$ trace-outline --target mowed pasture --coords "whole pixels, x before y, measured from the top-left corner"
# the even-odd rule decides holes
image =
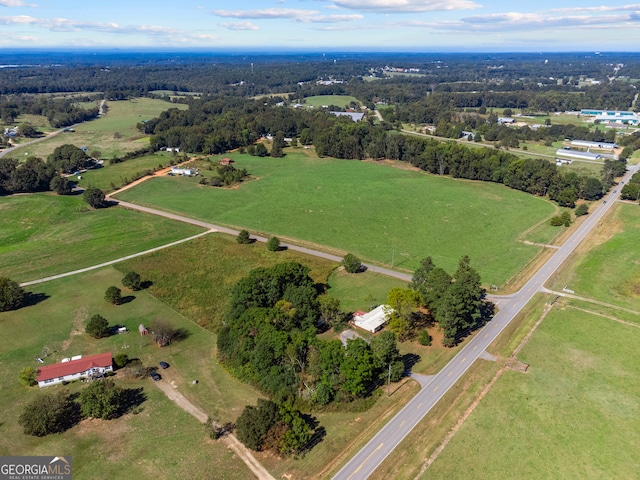
[[[558,275],[547,282],[547,287],[559,290],[565,285],[579,296],[593,299],[640,312],[640,260],[637,253],[640,236],[640,209],[638,205],[618,203],[609,214],[608,219],[594,230],[590,239],[575,252],[571,261],[559,271]]]
[[[338,107],[345,107],[349,106],[352,101],[359,105],[361,102],[356,98],[352,96],[348,95],[318,95],[304,98],[304,103],[309,106],[313,106],[315,108],[320,108],[324,106],[329,106],[334,105]]]
[[[164,167],[169,166],[174,157],[170,153],[162,152],[158,152],[151,155],[147,155],[122,162],[114,164],[110,164],[106,160],[102,168],[94,169],[83,172],[79,181],[76,177],[72,178],[77,182],[78,186],[83,187],[93,186],[101,189],[106,192],[114,190],[114,187],[119,188],[131,182],[134,178],[142,176],[147,171],[156,169],[160,166]]]
[[[100,270],[35,286],[29,289],[45,299],[35,305],[11,312],[0,313],[0,330],[12,339],[0,344],[0,405],[2,412],[0,455],[69,455],[73,457],[75,479],[119,478],[125,470],[127,478],[149,479],[166,478],[178,479],[205,478],[245,479],[252,476],[247,467],[221,443],[211,441],[199,421],[182,410],[162,393],[150,378],[128,379],[121,370],[114,378],[123,388],[142,389],[146,398],[137,414],[130,413],[111,421],[85,420],[64,433],[38,438],[24,435],[17,421],[23,406],[40,392],[38,387],[26,387],[18,382],[18,373],[25,367],[37,368],[36,356],[43,357],[47,365],[58,362],[65,357],[110,352],[114,355],[124,352],[131,358],[139,358],[145,366],[157,366],[162,359],[170,364],[169,370],[160,370],[164,382],[171,383],[191,401],[211,415],[225,421],[234,420],[244,404],[254,403],[259,393],[227,375],[214,359],[215,337],[180,315],[145,291],[133,292],[123,289],[123,295],[131,297],[127,303],[116,306],[106,303],[103,298],[105,289],[111,285],[121,286],[122,273],[111,268]],[[161,319],[184,331],[184,340],[174,343],[171,349],[157,347],[149,337],[140,336],[137,329],[140,323],[149,326],[155,319]],[[96,340],[84,333],[86,322],[93,314],[101,314],[113,325],[125,325],[131,332]],[[51,386],[46,391],[54,393],[64,388],[76,393],[86,385],[79,381],[65,386]],[[197,386],[190,383],[193,379],[199,379]]]
[[[497,184],[458,180],[430,175],[407,168],[406,164],[377,163],[316,157],[307,150],[290,150],[285,159],[261,158],[231,153],[237,168],[246,168],[255,179],[234,188],[215,188],[198,185],[198,178],[161,177],[152,179],[118,195],[121,200],[152,206],[215,223],[239,227],[327,247],[339,255],[350,251],[365,260],[384,264],[408,270],[416,268],[422,258],[430,255],[436,264],[453,273],[461,256],[470,255],[473,265],[481,272],[483,283],[502,285],[518,272],[539,252],[539,248],[521,242],[520,234],[553,214],[555,207],[551,202]]]
[[[0,214],[2,221],[0,232],[0,275],[22,282],[84,268],[152,248],[200,233],[203,229],[187,224],[117,207],[93,210],[84,202],[81,196],[60,196],[50,193],[16,195],[0,198]]]
[[[517,357],[531,366],[526,374],[510,370],[505,371],[434,463],[420,478],[492,478],[553,478],[572,479],[635,478],[640,470],[640,458],[637,454],[640,437],[640,366],[631,359],[637,358],[638,329],[587,313],[555,306]]]
[[[99,118],[73,126],[75,132],[61,133],[40,142],[18,148],[9,155],[19,159],[29,156],[34,156],[46,159],[59,146],[65,144],[73,144],[79,147],[86,146],[89,153],[98,150],[101,154],[101,158],[111,158],[121,156],[128,152],[137,150],[148,145],[148,136],[142,134],[136,128],[137,123],[157,117],[162,112],[171,108],[186,109],[186,105],[169,103],[162,100],[143,98],[137,98],[129,100],[105,102],[108,108],[107,113]]]

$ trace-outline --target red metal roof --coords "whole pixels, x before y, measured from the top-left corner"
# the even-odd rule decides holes
[[[87,371],[89,369],[95,367],[105,368],[112,365],[112,356],[111,352],[95,355],[82,358],[77,360],[40,367],[37,373],[37,381],[39,382]]]

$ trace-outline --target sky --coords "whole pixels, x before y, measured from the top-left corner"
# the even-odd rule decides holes
[[[452,51],[519,51],[526,52],[549,51],[637,51],[640,47],[640,5],[613,0],[536,0],[278,0],[272,1],[242,0],[153,0],[0,0],[0,48],[132,48],[239,50],[256,50],[401,51],[447,52]]]

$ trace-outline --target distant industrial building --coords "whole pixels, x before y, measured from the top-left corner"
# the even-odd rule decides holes
[[[365,114],[364,113],[350,112],[346,112],[332,111],[328,113],[330,113],[336,116],[346,116],[350,117],[352,121],[356,122],[360,121],[364,118]]]
[[[576,151],[572,150],[558,149],[556,152],[556,157],[572,158],[576,159],[587,160],[597,160],[601,159],[601,155],[596,153]]]
[[[606,110],[592,109],[582,109],[580,112],[581,115],[594,116],[596,121],[609,123],[637,125],[640,121],[640,117],[635,112],[629,111]]]
[[[609,150],[613,150],[619,146],[614,143],[595,142],[589,141],[578,140],[574,140],[570,142],[572,146],[576,146],[588,148],[592,148]]]

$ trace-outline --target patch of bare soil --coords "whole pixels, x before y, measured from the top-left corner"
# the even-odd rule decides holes
[[[62,343],[61,351],[67,350],[71,343],[74,336],[78,336],[83,334],[85,330],[85,325],[88,318],[88,309],[85,307],[81,307],[74,311],[75,314],[69,338]]]

